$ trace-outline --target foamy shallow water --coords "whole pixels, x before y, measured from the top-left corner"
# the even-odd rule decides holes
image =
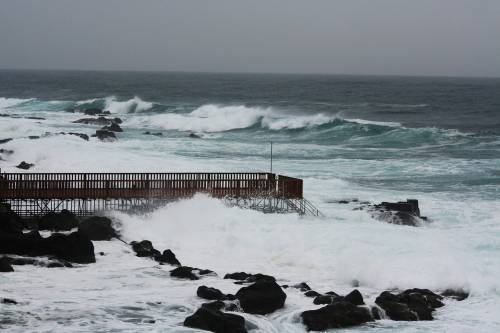
[[[300,217],[294,214],[274,215],[226,207],[219,201],[202,196],[174,203],[144,216],[109,212],[126,241],[148,239],[159,249],[171,248],[183,264],[217,271],[220,278],[208,277],[196,282],[171,279],[168,272],[172,267],[134,256],[130,248],[119,241],[95,242],[96,253],[104,251],[95,264],[69,269],[16,266],[16,272],[0,275],[0,296],[16,299],[20,305],[0,305],[1,328],[11,332],[79,332],[98,331],[121,332],[192,332],[180,324],[205,301],[196,297],[196,288],[202,284],[218,288],[227,293],[234,293],[241,287],[221,278],[226,273],[237,271],[257,272],[275,275],[283,285],[305,281],[318,292],[349,293],[355,280],[370,305],[382,290],[394,288],[427,288],[437,291],[449,288],[466,288],[472,295],[463,302],[450,301],[437,311],[434,322],[396,322],[383,320],[370,325],[339,331],[366,332],[499,332],[500,326],[500,203],[494,172],[500,168],[500,158],[474,159],[447,155],[457,153],[464,141],[476,145],[470,137],[437,129],[405,129],[395,124],[370,124],[342,122],[327,130],[332,137],[345,135],[345,130],[370,133],[370,138],[357,135],[336,145],[326,145],[314,138],[315,133],[276,134],[284,128],[308,127],[339,121],[319,115],[304,118],[286,117],[272,110],[239,108],[230,110],[210,105],[182,115],[143,115],[152,105],[137,99],[122,101],[110,98],[106,101],[108,109],[123,118],[125,131],[115,143],[100,142],[93,138],[88,142],[72,136],[51,136],[31,141],[27,136],[62,131],[92,134],[96,128],[69,123],[82,115],[62,112],[51,104],[34,107],[15,106],[29,101],[0,100],[3,113],[10,112],[23,116],[42,115],[46,120],[0,118],[0,138],[16,138],[0,147],[14,150],[13,155],[4,155],[0,167],[6,171],[18,171],[14,166],[23,160],[36,164],[34,171],[259,171],[268,169],[267,146],[258,135],[240,133],[235,129],[251,125],[260,116],[268,135],[313,136],[310,141],[288,142],[282,138],[275,146],[275,171],[304,178],[306,196],[324,212],[325,218]],[[366,212],[354,210],[355,204],[342,205],[334,202],[339,199],[356,198],[373,202],[403,200],[410,197],[419,199],[422,213],[432,221],[419,228],[392,225],[373,220]],[[242,315],[259,329],[254,332],[305,332],[298,316],[301,311],[316,308],[311,299],[292,289],[287,289],[286,307],[269,316]],[[397,148],[394,137],[403,134],[402,140],[422,139],[415,149]],[[168,129],[163,138],[142,135],[143,130]],[[203,130],[203,140],[186,139],[186,130]],[[228,125],[232,112],[249,113]],[[431,158],[428,152],[442,149],[446,148],[448,153]],[[496,144],[491,140],[478,143],[483,147]],[[365,147],[371,139],[374,147]],[[132,107],[135,114],[126,113]]]

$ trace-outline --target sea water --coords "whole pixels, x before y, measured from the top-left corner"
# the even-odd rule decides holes
[[[450,287],[470,291],[470,297],[462,302],[447,300],[445,307],[438,309],[433,322],[397,322],[386,320],[344,331],[354,332],[500,332],[500,79],[332,76],[102,72],[0,71],[0,139],[14,138],[0,147],[15,152],[1,155],[1,171],[17,172],[20,161],[36,164],[30,172],[72,171],[127,172],[155,171],[266,172],[270,169],[270,142],[273,142],[273,172],[304,179],[304,195],[324,213],[322,218],[284,214],[278,215],[227,207],[220,201],[199,194],[190,200],[176,202],[143,216],[110,212],[125,241],[148,239],[160,250],[171,248],[183,264],[217,271],[219,276],[236,271],[271,274],[283,285],[305,281],[318,292],[349,293],[356,285],[370,305],[381,291],[417,287],[441,291]],[[117,241],[95,242],[97,263],[68,269],[15,266],[16,272],[0,275],[0,296],[18,300],[18,306],[0,305],[0,328],[10,332],[192,332],[181,322],[204,302],[195,295],[198,285],[214,286],[227,293],[235,293],[240,286],[213,276],[195,282],[171,279],[168,272],[172,267],[134,256],[127,244]],[[355,203],[341,204],[337,201],[355,199],[372,202],[405,200],[411,197],[419,200],[421,212],[430,220],[419,227],[398,226],[375,220]],[[287,289],[286,307],[268,316],[241,314],[261,332],[305,332],[299,316],[302,311],[319,307],[297,290]],[[49,133],[74,132],[92,135],[98,127],[72,123],[87,116],[67,111],[98,107],[123,120],[123,131],[113,143]],[[145,135],[146,131],[163,134],[159,136]],[[192,132],[201,138],[188,137]],[[42,136],[33,140],[27,136]]]

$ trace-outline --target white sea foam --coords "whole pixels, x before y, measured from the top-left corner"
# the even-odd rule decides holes
[[[287,115],[271,108],[248,107],[243,105],[223,106],[208,104],[200,107],[189,113],[169,113],[133,118],[127,122],[128,125],[169,130],[174,130],[200,132],[219,132],[237,129],[247,128],[256,124],[273,130],[288,129],[294,129],[319,125],[333,121],[336,118],[320,114],[308,116]]]
[[[124,101],[119,101],[113,96],[105,98],[105,106],[104,110],[108,111],[112,113],[130,113],[146,111],[152,108],[154,103],[145,101],[136,96],[134,98]]]
[[[399,123],[395,122],[390,122],[374,121],[362,119],[350,119],[346,118],[345,120],[349,122],[352,122],[360,124],[376,125],[381,126],[395,127],[399,127],[403,126]]]
[[[6,109],[32,100],[34,99],[26,99],[10,98],[0,97],[0,109]]]

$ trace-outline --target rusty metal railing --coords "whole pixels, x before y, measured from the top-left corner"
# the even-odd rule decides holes
[[[293,199],[303,197],[303,184],[301,179],[267,173],[1,173],[0,178],[0,199],[58,199],[62,200],[77,199],[118,199],[141,198],[177,198],[188,197],[201,192],[207,193],[215,197],[251,197],[265,192],[272,196]]]

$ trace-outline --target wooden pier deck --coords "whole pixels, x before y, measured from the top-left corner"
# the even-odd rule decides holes
[[[223,199],[229,204],[271,212],[297,212],[301,214],[321,214],[303,196],[303,183],[301,179],[269,173],[0,173],[0,200],[9,203],[14,211],[23,216],[36,216],[52,211],[67,209],[80,216],[90,215],[102,211],[114,210],[125,211],[160,205],[170,201],[190,197],[198,193],[206,193],[213,197]]]

